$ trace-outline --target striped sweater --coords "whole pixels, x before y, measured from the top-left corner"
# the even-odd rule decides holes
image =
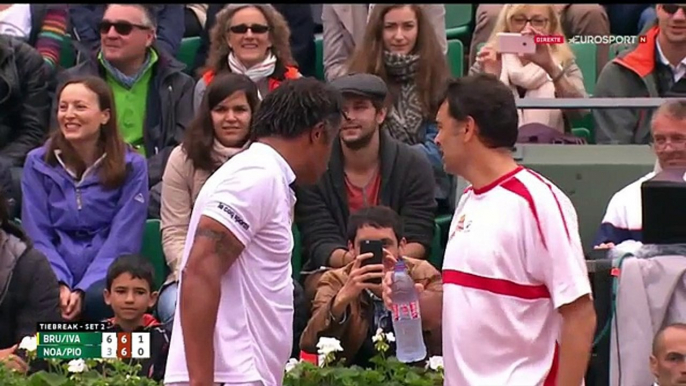
[[[32,24],[40,29],[37,35],[34,41],[28,42],[41,53],[45,61],[51,68],[55,68],[59,65],[60,57],[61,47],[65,39],[68,39],[67,33],[68,13],[68,4],[50,4],[45,12],[42,20],[35,20]],[[32,6],[32,18],[36,16],[40,16],[39,12],[34,12]]]

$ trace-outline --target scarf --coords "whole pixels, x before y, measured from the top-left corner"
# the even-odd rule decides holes
[[[511,54],[502,54],[502,68],[500,80],[511,88],[515,98],[519,98],[519,94],[517,86],[526,90],[525,97],[532,98],[555,98],[555,85],[544,70],[539,66],[533,63],[523,65],[517,55]],[[553,128],[560,132],[564,132],[564,122],[562,110],[519,109],[518,113],[519,117],[519,126],[530,123],[540,123]]]
[[[266,58],[261,62],[247,69],[241,61],[231,52],[228,57],[228,64],[231,72],[245,75],[251,79],[254,83],[258,84],[263,80],[272,75],[276,66],[277,59],[270,51]],[[262,96],[258,89],[258,96],[261,101]]]
[[[116,68],[102,55],[102,52],[99,53],[99,59],[106,71],[120,84],[127,89],[131,89],[146,72],[157,59],[157,55],[152,50],[148,50],[145,61],[136,73],[131,76],[129,76],[123,73]]]
[[[415,79],[419,57],[418,55],[407,55],[392,53],[385,51],[384,56],[385,68],[392,83],[400,84],[399,94],[394,102],[393,108],[387,116],[382,126],[387,129],[391,136],[400,141],[411,145],[423,142],[423,136],[420,132],[424,120],[422,108],[418,97]]]
[[[231,158],[245,149],[249,146],[249,140],[245,145],[241,147],[227,147],[223,145],[215,138],[213,144],[211,152],[212,152],[212,158],[216,161],[222,164]]]

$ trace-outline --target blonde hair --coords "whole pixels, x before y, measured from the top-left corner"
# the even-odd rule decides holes
[[[555,8],[552,4],[505,4],[502,9],[497,19],[496,24],[491,35],[488,40],[488,44],[495,46],[497,43],[497,37],[498,33],[517,32],[510,29],[510,21],[512,16],[518,13],[527,11],[531,7],[538,6],[546,8],[548,21],[548,31],[540,31],[558,36],[565,36],[562,28],[560,19]],[[554,44],[550,45],[552,54],[556,61],[563,65],[567,63],[575,58],[574,53],[569,45],[566,41],[561,44]]]

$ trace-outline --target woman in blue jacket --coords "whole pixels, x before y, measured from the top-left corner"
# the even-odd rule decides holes
[[[34,243],[35,247],[46,255],[60,283],[60,305],[63,319],[97,321],[111,316],[111,309],[104,304],[103,295],[105,276],[110,263],[119,255],[139,253],[147,214],[148,192],[146,159],[127,146],[118,132],[113,93],[104,81],[95,77],[84,77],[68,81],[60,88],[57,116],[59,130],[55,130],[45,145],[30,152],[27,157],[22,180],[22,224]]]

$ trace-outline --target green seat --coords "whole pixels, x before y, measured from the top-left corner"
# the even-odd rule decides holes
[[[449,228],[452,220],[452,215],[448,213],[447,215],[443,215],[436,217],[435,222],[439,228],[441,239],[441,245],[444,249],[448,239]]]
[[[441,230],[439,225],[436,222],[435,225],[434,234],[431,246],[431,251],[429,261],[439,272],[442,268],[444,251],[441,240]]]
[[[73,67],[76,63],[76,54],[75,49],[73,46],[71,37],[69,35],[65,35],[61,43],[60,50],[59,66],[65,69]]]
[[[447,57],[451,73],[453,77],[462,77],[464,73],[463,71],[464,55],[464,50],[463,43],[459,40],[448,40],[448,50]]]
[[[299,280],[301,268],[302,268],[302,254],[301,239],[299,231],[296,224],[293,222],[292,229],[294,241],[294,245],[291,258],[292,268],[292,276],[295,281]]]
[[[445,9],[446,13],[445,18],[445,24],[446,36],[448,40],[453,39],[466,38],[470,32],[470,25],[472,20],[473,8],[473,4],[445,4]]]
[[[160,225],[160,220],[154,219],[148,219],[146,222],[143,239],[143,244],[141,250],[141,255],[147,258],[151,263],[153,265],[155,277],[155,285],[158,290],[161,287],[170,271],[167,265],[162,246],[162,241]]]
[[[196,56],[200,46],[201,42],[201,37],[187,37],[182,39],[180,48],[176,58],[181,62],[185,64],[187,70],[194,68],[195,64]]]
[[[570,44],[570,46],[573,51],[576,58],[576,63],[579,67],[582,73],[584,80],[584,86],[588,94],[592,95],[594,91],[595,85],[597,78],[597,71],[596,67],[597,59],[597,46],[594,44],[585,44]]]
[[[315,40],[316,54],[316,58],[315,75],[318,80],[326,81],[325,76],[324,66],[323,59],[323,38],[319,38]]]
[[[589,144],[593,142],[593,138],[590,130],[584,127],[574,127],[576,128],[572,128],[572,134],[577,137],[585,139],[588,144],[589,142]]]

